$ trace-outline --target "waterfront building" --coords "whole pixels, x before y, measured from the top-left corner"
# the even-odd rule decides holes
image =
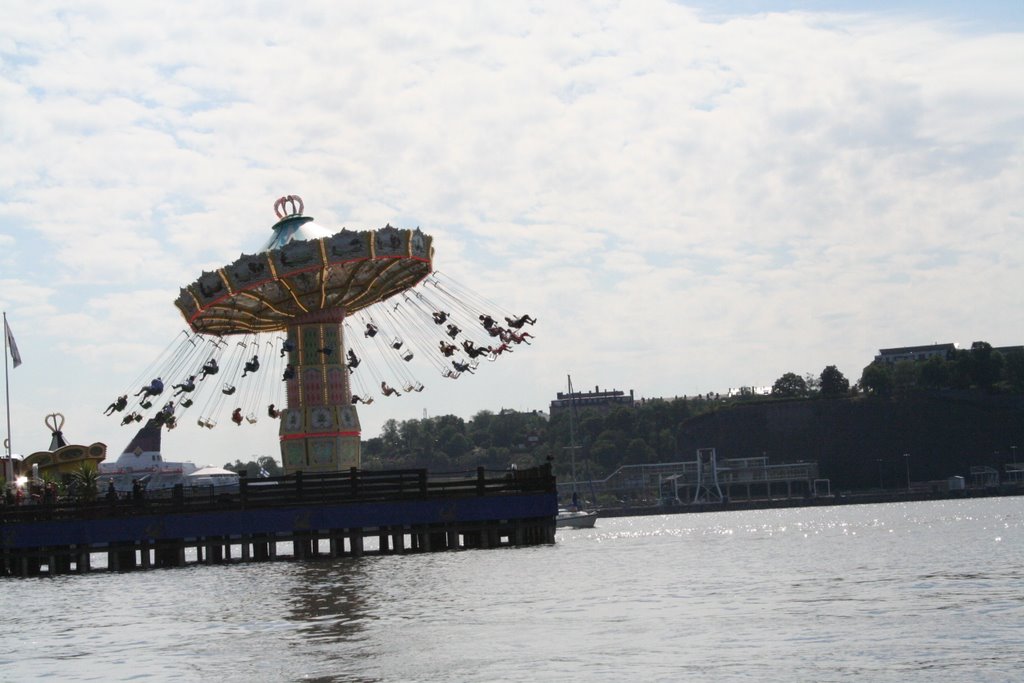
[[[551,401],[549,410],[552,418],[575,404],[577,410],[590,409],[603,413],[607,413],[617,407],[634,408],[634,391],[630,389],[628,395],[620,390],[601,390],[599,386],[595,386],[594,391],[557,392],[555,400]]]

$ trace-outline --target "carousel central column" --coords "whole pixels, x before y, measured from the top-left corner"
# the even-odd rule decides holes
[[[339,308],[314,312],[295,318],[286,330],[290,349],[287,361],[293,373],[287,381],[287,407],[282,413],[279,431],[283,469],[287,475],[297,471],[316,472],[341,471],[360,466],[360,443],[361,433],[356,409],[352,404],[343,334],[344,309]]]

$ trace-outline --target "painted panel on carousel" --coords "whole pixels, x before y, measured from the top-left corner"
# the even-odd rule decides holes
[[[321,259],[318,240],[310,241],[300,240],[290,242],[279,249],[269,252],[274,261],[275,268],[279,276],[285,276],[320,265]]]
[[[282,455],[284,462],[284,467],[291,469],[300,469],[306,466],[306,457],[305,440],[290,441],[282,442]]]
[[[415,257],[426,258],[431,258],[432,238],[426,235],[417,227],[412,233],[411,240],[411,255]]]
[[[320,339],[320,330],[319,325],[305,325],[300,328],[302,337],[300,362],[304,365],[311,365],[320,362],[320,356],[318,352]]]
[[[326,468],[336,463],[335,453],[336,449],[336,438],[314,438],[308,440],[309,456],[310,466]]]
[[[353,405],[345,405],[337,407],[338,413],[338,421],[341,431],[352,432],[360,432],[360,425],[357,410]]]
[[[296,409],[286,409],[281,416],[281,421],[280,434],[292,434],[304,431],[303,411]]]
[[[346,399],[345,392],[345,381],[347,378],[348,372],[347,368],[340,366],[333,366],[327,369],[327,375],[328,403],[336,405],[344,403]]]
[[[175,304],[186,320],[190,320],[198,313],[199,308],[195,298],[189,288],[181,288],[178,297],[175,301]]]
[[[287,400],[287,405],[292,407],[300,405],[300,383],[298,379],[294,377],[286,382]]]
[[[211,302],[228,294],[229,292],[219,272],[214,272],[204,271],[194,284],[192,292],[202,308]]]
[[[317,406],[310,409],[308,412],[309,423],[307,427],[307,432],[312,432],[319,433],[331,431],[336,431],[337,427],[334,411],[329,406]]]
[[[341,263],[352,260],[369,258],[371,254],[370,245],[370,232],[356,232],[344,229],[340,232],[325,239],[325,245],[328,262],[334,264]]]
[[[325,362],[340,362],[339,357],[335,354],[340,353],[339,336],[339,327],[335,324],[324,324],[322,327],[322,336],[325,347],[331,349],[332,353],[325,357]]]
[[[322,372],[321,367],[305,367],[301,372],[303,402],[307,405],[323,405],[325,401]]]
[[[338,465],[339,470],[360,466],[360,441],[358,437],[343,437],[338,439],[339,460]]]
[[[244,255],[223,270],[232,288],[236,291],[252,288],[255,284],[268,279],[272,276],[266,254]]]
[[[376,231],[374,235],[375,245],[375,253],[377,257],[403,256],[408,254],[408,231],[399,230],[387,224],[385,227]]]

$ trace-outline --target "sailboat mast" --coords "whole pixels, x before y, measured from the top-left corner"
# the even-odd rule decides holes
[[[572,490],[575,495],[576,492],[576,485],[577,479],[575,465],[575,451],[577,447],[576,443],[575,428],[575,399],[570,375],[567,375],[567,381],[570,400],[569,422],[570,432],[570,445],[569,447],[571,459]]]

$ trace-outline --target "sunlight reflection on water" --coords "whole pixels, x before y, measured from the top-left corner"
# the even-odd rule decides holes
[[[1012,680],[1019,674],[1019,643],[1024,604],[1019,585],[1024,558],[1024,498],[993,499],[600,519],[593,530],[559,531],[555,546],[337,560],[333,562],[255,564],[5,581],[1,601],[7,623],[6,646],[0,654],[0,680],[212,680],[463,681],[585,679],[591,681],[662,680],[840,681]]]

